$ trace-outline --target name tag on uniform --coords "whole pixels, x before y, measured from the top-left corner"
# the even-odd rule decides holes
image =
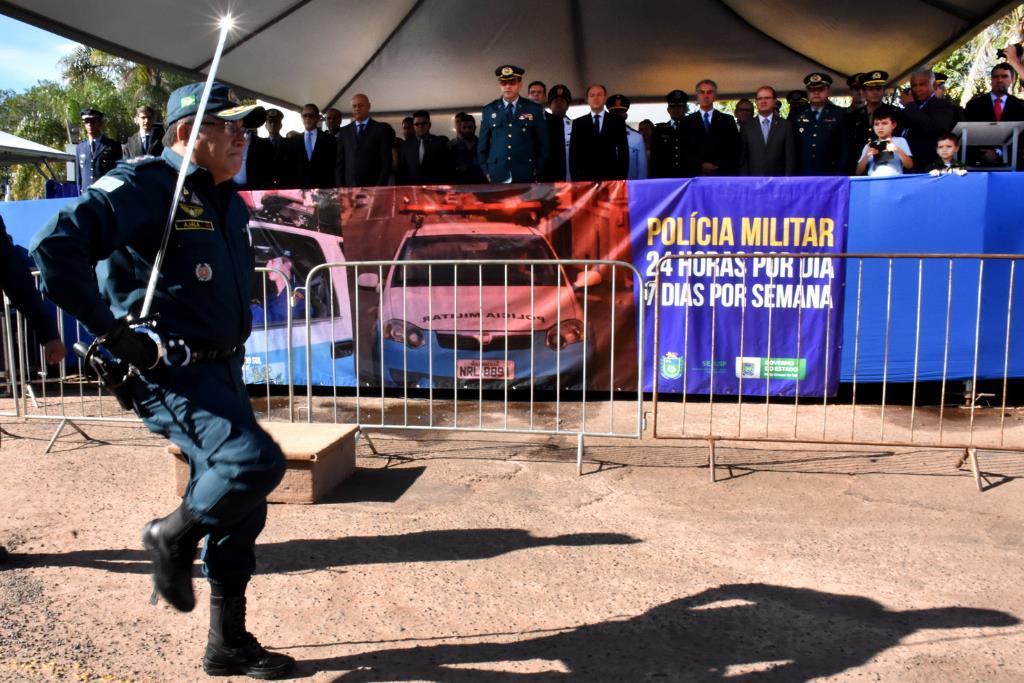
[[[106,174],[99,180],[91,185],[90,187],[104,192],[109,193],[125,185],[124,181]]]
[[[179,219],[174,222],[175,230],[182,231],[193,231],[197,230],[206,231],[214,231],[214,224],[210,221],[191,219]]]

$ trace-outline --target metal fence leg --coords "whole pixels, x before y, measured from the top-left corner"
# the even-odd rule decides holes
[[[48,454],[63,431],[65,427],[69,425],[87,440],[95,442],[99,444],[106,444],[107,442],[103,440],[91,437],[87,434],[73,421],[64,417],[61,421],[43,452],[44,454]]]
[[[969,459],[973,476],[978,490],[980,492],[984,492],[977,455],[977,448],[969,448]]]
[[[713,484],[717,481],[716,476],[716,464],[715,439],[708,439],[709,452],[708,461],[710,480]]]
[[[970,451],[966,447],[958,460],[955,466],[957,470],[961,469],[970,456]]]
[[[368,433],[361,429],[357,432],[357,438],[361,437],[364,439],[374,455],[379,455],[379,453],[375,447]]]
[[[577,435],[577,470],[578,476],[582,476],[582,469],[584,450],[584,436],[582,432]]]

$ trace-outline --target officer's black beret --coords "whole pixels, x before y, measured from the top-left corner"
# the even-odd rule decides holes
[[[670,92],[666,96],[666,102],[669,104],[686,104],[688,97],[684,91],[676,89]]]
[[[803,80],[805,87],[809,89],[812,89],[824,87],[831,87],[833,80],[829,74],[822,72],[812,72],[806,76]]]
[[[555,99],[560,97],[565,99],[568,103],[572,101],[571,92],[567,86],[559,84],[552,87],[548,94],[548,102],[550,103]]]
[[[104,113],[96,109],[92,108],[83,108],[80,112],[80,117],[82,120],[94,118],[103,119],[104,117]]]
[[[807,92],[801,90],[792,90],[786,96],[786,100],[791,106],[808,104]]]
[[[887,72],[879,70],[877,71],[865,72],[861,80],[861,84],[864,86],[883,86],[887,83],[889,76]]]
[[[862,80],[865,75],[863,72],[859,72],[852,75],[846,79],[846,83],[848,87],[853,88],[858,87],[862,87]]]
[[[511,64],[506,64],[500,66],[495,69],[495,74],[500,81],[510,81],[520,79],[525,73],[525,69]]]
[[[282,111],[276,108],[271,108],[266,110],[266,119],[272,119],[279,120],[283,119],[283,115]]]
[[[607,107],[609,110],[618,109],[628,110],[630,107],[630,100],[625,96],[621,94],[614,94],[607,99]]]

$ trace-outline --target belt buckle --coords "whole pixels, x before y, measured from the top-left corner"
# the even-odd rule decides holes
[[[182,338],[168,338],[165,342],[165,352],[162,357],[165,364],[170,367],[186,367],[193,361],[193,355],[191,349]]]

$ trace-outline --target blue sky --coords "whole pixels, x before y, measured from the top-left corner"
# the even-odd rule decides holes
[[[21,92],[42,80],[59,80],[58,60],[77,45],[73,41],[20,22],[0,14],[0,35],[4,36],[0,44],[0,89],[9,89]]]

